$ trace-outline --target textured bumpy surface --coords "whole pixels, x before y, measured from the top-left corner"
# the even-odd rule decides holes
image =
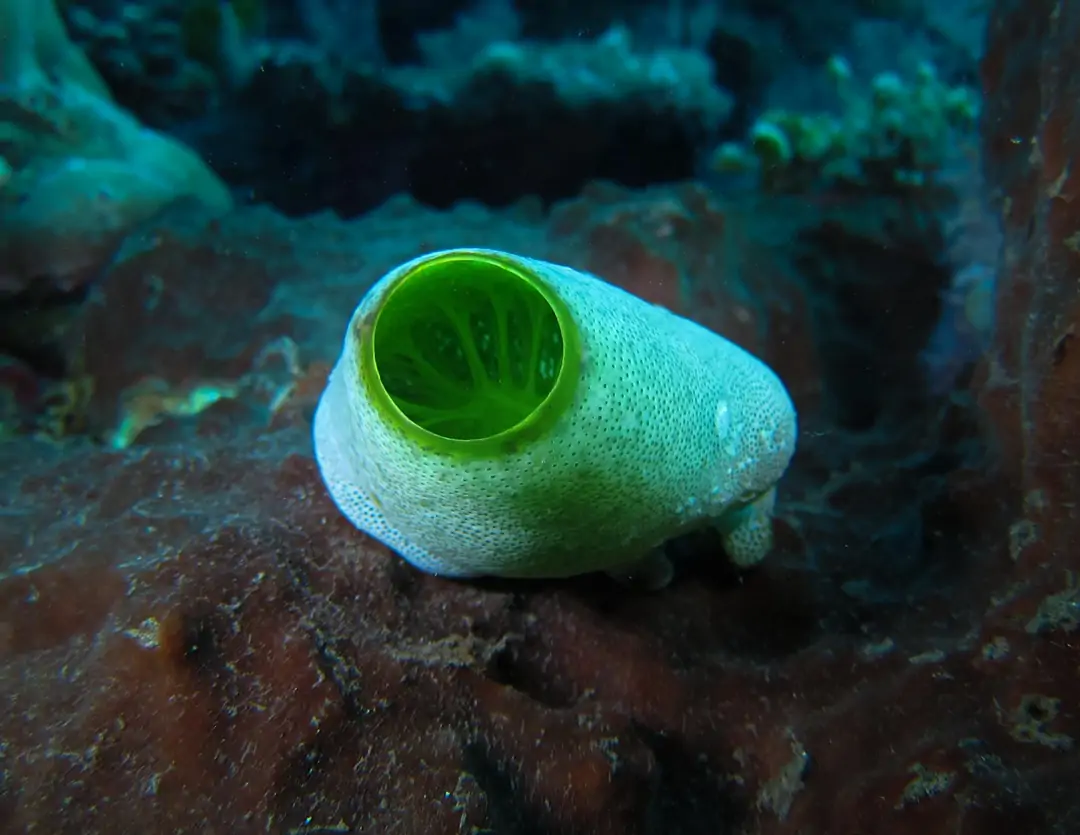
[[[574,401],[543,436],[499,455],[466,457],[427,451],[375,408],[365,382],[358,350],[360,323],[375,312],[396,280],[439,252],[410,262],[387,274],[362,300],[348,329],[344,349],[319,406],[314,428],[317,459],[330,493],[346,517],[426,572],[454,576],[560,577],[625,566],[670,538],[718,520],[730,558],[741,565],[759,561],[770,547],[773,488],[793,455],[796,432],[795,411],[782,383],[762,361],[710,331],[583,272],[541,261],[492,253],[535,273],[569,306],[582,340],[580,376]]]

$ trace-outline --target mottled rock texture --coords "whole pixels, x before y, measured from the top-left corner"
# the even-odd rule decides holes
[[[21,437],[0,447],[0,832],[327,832],[669,835],[728,833],[1071,833],[1080,825],[1077,684],[1080,589],[1076,576],[1080,366],[1076,178],[1080,141],[1076,4],[999,2],[988,61],[987,167],[1006,195],[1006,263],[1000,279],[997,341],[967,390],[941,402],[919,396],[917,352],[932,329],[944,276],[897,203],[725,205],[696,187],[630,192],[599,185],[545,217],[527,205],[497,215],[469,205],[438,215],[401,200],[348,225],[326,217],[293,223],[257,208],[216,220],[180,209],[127,240],[123,253],[27,363],[65,375],[73,397],[57,407],[89,436],[52,441]],[[777,551],[761,569],[740,577],[727,569],[711,536],[676,543],[677,578],[663,593],[635,593],[600,577],[555,583],[455,583],[420,574],[349,527],[327,499],[311,459],[308,423],[353,303],[384,269],[420,252],[452,245],[492,245],[585,268],[722,331],[768,360],[789,384],[802,416],[801,448],[780,496]],[[14,413],[37,395],[26,362],[0,367]]]

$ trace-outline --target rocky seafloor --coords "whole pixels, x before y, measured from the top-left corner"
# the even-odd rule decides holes
[[[1068,833],[1080,830],[1080,578],[1079,282],[1080,8],[1050,0],[998,0],[984,64],[984,149],[990,182],[1002,190],[1006,237],[993,343],[970,380],[942,398],[920,394],[918,353],[932,331],[943,278],[902,203],[880,198],[726,200],[694,184],[633,191],[598,183],[548,213],[527,201],[498,212],[466,203],[438,213],[401,197],[356,220],[283,218],[266,208],[239,208],[223,218],[181,205],[134,232],[32,359],[75,369],[51,407],[65,431],[0,443],[0,831],[17,832],[657,834],[726,833]],[[312,459],[309,421],[351,308],[386,269],[423,251],[483,244],[582,267],[720,331],[767,360],[787,382],[800,413],[800,450],[780,490],[776,551],[754,572],[733,573],[708,535],[675,544],[676,580],[660,593],[635,592],[598,576],[558,582],[454,582],[419,573],[351,527],[329,502]],[[11,414],[39,396],[39,377],[14,358],[0,368]],[[50,317],[41,313],[26,329],[39,335]]]

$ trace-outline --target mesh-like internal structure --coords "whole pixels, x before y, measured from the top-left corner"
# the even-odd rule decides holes
[[[530,417],[552,391],[563,365],[564,338],[558,315],[544,295],[526,277],[496,261],[464,256],[425,262],[407,275],[388,295],[373,324],[373,355],[379,381],[403,415],[429,432],[454,440],[478,440],[506,432]]]
[[[361,302],[316,417],[315,442],[321,473],[339,507],[354,523],[427,572],[456,576],[558,577],[627,566],[670,538],[701,524],[718,523],[736,562],[743,565],[758,561],[768,549],[773,488],[794,452],[796,416],[783,385],[767,366],[718,335],[587,274],[566,267],[492,251],[468,250],[427,255],[388,274]],[[415,423],[380,403],[371,368],[380,350],[365,351],[365,330],[403,277],[425,264],[464,255],[513,268],[571,318],[560,375],[529,429],[494,437],[510,441],[449,440],[443,435],[415,431]],[[475,378],[452,360],[455,351],[431,338],[448,350],[439,379],[459,379],[467,388]],[[503,426],[514,417],[505,413],[487,426],[472,423],[471,435]],[[431,288],[414,302],[435,304],[441,294]],[[498,369],[498,356],[481,366]],[[476,339],[486,331],[469,329]],[[524,377],[509,375],[516,386]]]

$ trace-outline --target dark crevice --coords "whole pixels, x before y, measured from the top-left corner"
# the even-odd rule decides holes
[[[179,663],[192,669],[202,672],[221,669],[224,663],[220,651],[220,633],[225,627],[216,611],[196,610],[182,613],[175,646]]]
[[[69,351],[65,341],[88,296],[89,288],[85,285],[65,293],[32,290],[0,300],[0,354],[9,356],[23,363],[37,374],[50,379],[60,379],[71,373]],[[29,287],[48,283],[46,279],[29,281]]]
[[[370,711],[361,701],[361,684],[359,671],[348,659],[351,653],[345,640],[337,637],[333,628],[328,628],[321,624],[311,587],[311,581],[306,568],[312,556],[307,546],[292,550],[281,559],[281,564],[289,580],[289,586],[296,599],[298,611],[315,648],[315,662],[326,677],[335,687],[348,714],[356,718],[366,716]]]
[[[635,732],[652,752],[656,762],[650,778],[649,794],[644,831],[647,835],[724,835],[743,832],[748,810],[746,800],[739,788],[725,776],[731,771],[710,762],[707,757],[690,749],[678,738],[638,725]]]
[[[856,214],[861,204],[857,200],[851,207],[799,236],[797,264],[808,282],[815,305],[814,320],[824,364],[823,375],[831,400],[830,407],[839,428],[864,432],[886,421],[919,421],[927,418],[927,393],[925,377],[919,358],[941,316],[941,300],[950,283],[950,273],[939,263],[943,243],[930,218],[919,213],[883,219],[879,227],[861,227]],[[867,214],[875,207],[865,206]]]
[[[526,637],[523,641],[508,641],[489,657],[485,669],[485,675],[496,683],[512,688],[545,707],[557,710],[572,707],[581,696],[569,682],[562,681],[549,670],[545,670],[541,657],[550,651],[547,646]],[[517,634],[527,634],[523,627]]]
[[[462,754],[462,767],[473,779],[484,794],[486,818],[484,825],[492,835],[566,835],[543,809],[525,802],[521,776],[515,765],[498,759],[488,745],[480,739],[465,744]]]

